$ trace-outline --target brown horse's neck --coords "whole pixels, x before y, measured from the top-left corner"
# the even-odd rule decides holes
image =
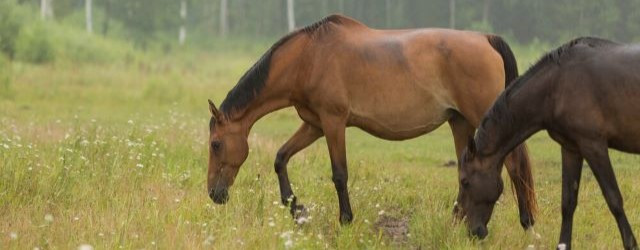
[[[264,67],[266,79],[262,79],[264,85],[259,90],[255,90],[255,96],[250,99],[247,104],[239,108],[233,109],[225,116],[229,122],[240,124],[247,136],[253,124],[265,115],[280,109],[292,106],[291,97],[297,82],[304,81],[300,77],[304,68],[304,60],[302,60],[305,56],[304,50],[308,40],[302,34],[294,33],[291,36],[281,40],[268,51],[258,63],[255,67]]]
[[[262,117],[274,111],[291,106],[291,103],[285,91],[280,91],[275,95],[269,95],[265,92],[271,92],[276,90],[270,90],[264,89],[265,94],[262,94],[248,106],[240,110],[236,110],[227,116],[227,121],[240,125],[242,129],[247,135],[254,124]]]

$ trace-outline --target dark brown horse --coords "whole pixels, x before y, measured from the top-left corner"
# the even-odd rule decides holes
[[[463,155],[459,176],[462,187],[460,195],[468,215],[469,229],[481,238],[487,234],[486,225],[491,215],[492,209],[502,190],[502,181],[498,170],[507,153],[536,132],[544,129],[562,148],[562,223],[560,242],[568,250],[571,246],[571,238],[573,215],[576,206],[583,159],[587,161],[600,186],[607,203],[617,222],[626,249],[634,249],[637,245],[624,211],[622,198],[609,160],[608,147],[631,153],[640,153],[640,70],[640,46],[623,45],[596,38],[578,38],[547,54],[536,64],[501,94],[482,122],[475,139],[470,144]]]
[[[507,83],[518,75],[515,59],[509,47],[500,37],[472,32],[437,29],[403,30],[373,30],[359,22],[344,16],[331,15],[316,23],[285,36],[269,49],[262,57],[239,81],[222,103],[220,112],[210,100],[211,119],[210,126],[210,154],[208,176],[208,193],[215,203],[225,203],[228,199],[228,191],[248,153],[247,137],[253,124],[264,115],[292,105],[304,122],[298,130],[279,150],[276,157],[275,168],[279,181],[282,203],[290,205],[292,214],[303,209],[292,192],[287,172],[287,163],[292,156],[324,135],[328,144],[334,183],[338,195],[341,223],[350,222],[353,218],[347,188],[347,159],[345,145],[345,130],[347,126],[356,126],[377,137],[389,140],[404,140],[425,134],[448,122],[452,130],[458,158],[485,113]],[[526,148],[522,145],[515,149],[507,163],[517,193],[522,225],[526,228],[534,224],[535,198]]]

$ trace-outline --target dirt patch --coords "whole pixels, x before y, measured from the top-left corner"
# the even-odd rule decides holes
[[[446,162],[442,165],[445,167],[453,167],[457,166],[457,162],[453,160],[450,160]]]
[[[409,229],[408,218],[406,217],[397,218],[385,215],[381,215],[378,219],[376,223],[374,224],[374,228],[379,231],[382,231],[385,236],[390,238],[394,242],[398,243],[402,243],[407,242],[408,238]]]

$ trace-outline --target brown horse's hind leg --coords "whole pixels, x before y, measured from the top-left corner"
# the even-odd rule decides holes
[[[448,122],[452,131],[457,158],[458,164],[459,165],[462,152],[467,145],[469,140],[473,135],[475,130],[474,126],[458,113],[456,113],[450,118]],[[458,205],[460,198],[460,193],[459,193],[453,208],[453,212],[456,219],[461,219],[464,217],[464,213],[460,209]]]
[[[290,158],[296,153],[310,145],[323,135],[321,130],[307,123],[303,123],[297,131],[278,151],[274,165],[278,178],[282,202],[287,206],[291,205],[291,214],[295,217],[297,212],[302,212],[304,208],[301,204],[297,204],[297,199],[294,195],[290,184],[287,169],[287,164]]]
[[[505,159],[505,164],[517,197],[521,226],[526,230],[533,226],[535,222],[534,216],[536,207],[535,200],[536,200],[534,190],[530,166],[531,166],[528,156],[528,152],[525,144],[524,143],[517,146]]]

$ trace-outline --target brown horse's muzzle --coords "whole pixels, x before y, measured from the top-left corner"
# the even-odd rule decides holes
[[[227,187],[221,188],[216,187],[210,190],[209,191],[209,195],[213,202],[217,204],[224,204],[229,200],[228,189]]]

